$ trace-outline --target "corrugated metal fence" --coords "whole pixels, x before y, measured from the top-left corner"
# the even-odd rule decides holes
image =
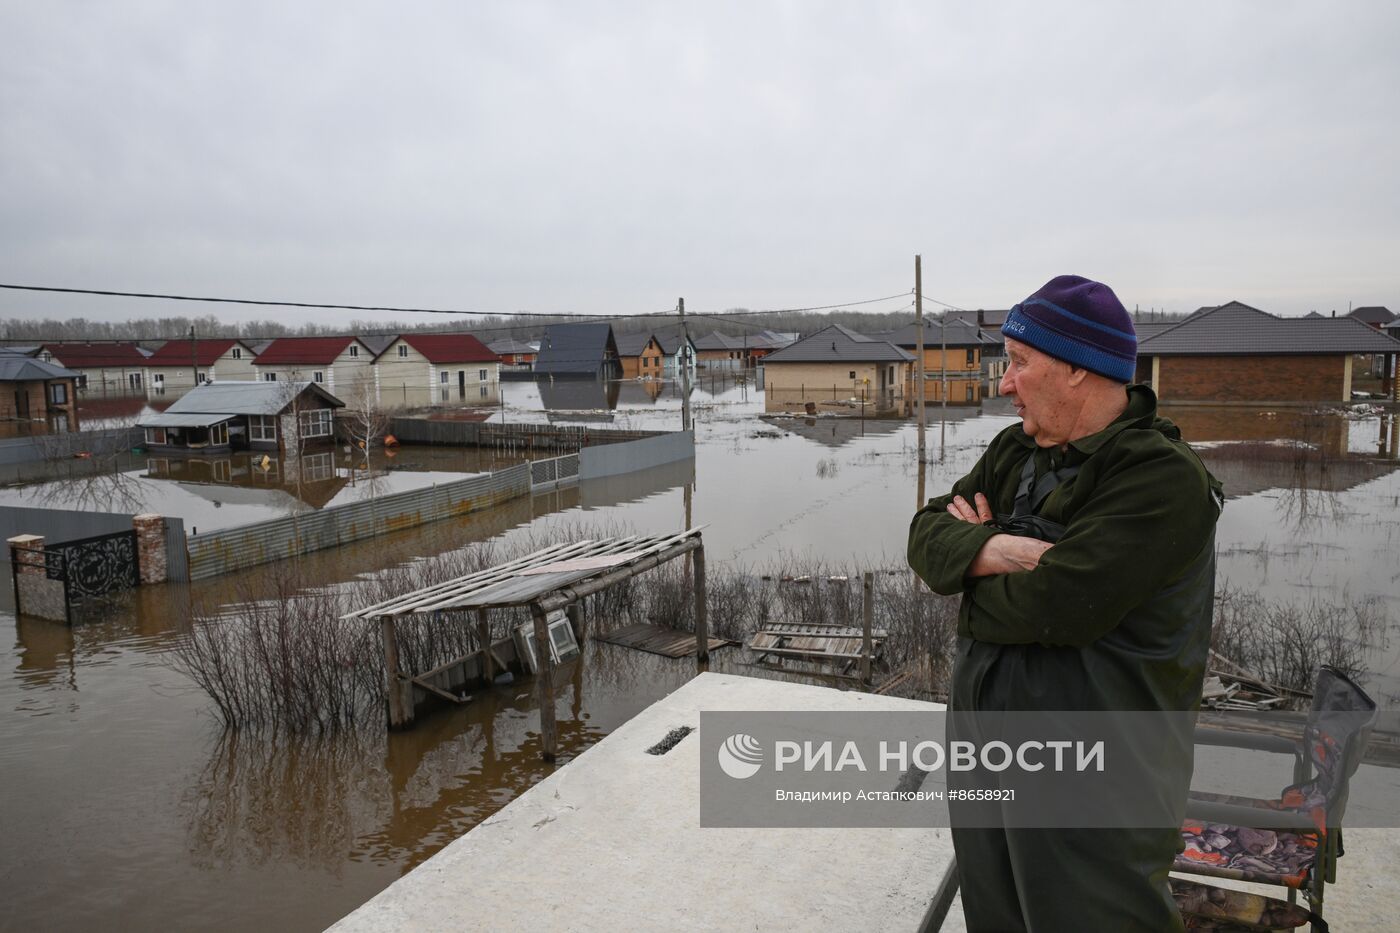
[[[532,464],[527,463],[445,484],[383,496],[374,499],[188,537],[190,579],[200,580],[264,563],[279,560],[487,508],[530,492]]]
[[[664,435],[669,432],[637,430],[625,430],[572,425],[516,424],[501,425],[477,422],[440,421],[412,418],[395,418],[390,421],[389,432],[404,443],[436,444],[489,447],[514,451],[543,450],[574,450],[595,445],[622,442]]]

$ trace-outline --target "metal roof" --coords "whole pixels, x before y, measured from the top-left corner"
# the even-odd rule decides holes
[[[883,340],[878,340],[856,333],[838,325],[831,325],[814,334],[766,356],[763,361],[765,365],[793,362],[909,362],[914,360],[912,355]]]
[[[344,403],[313,382],[231,381],[205,384],[191,389],[178,399],[167,409],[167,413],[227,413],[231,415],[272,415],[280,413],[291,405],[293,400],[308,392],[320,397],[332,407],[344,407]]]
[[[1217,307],[1201,309],[1187,319],[1139,342],[1138,356],[1179,355],[1333,355],[1353,353],[1400,353],[1400,342],[1355,318],[1281,318],[1235,301]]]
[[[11,382],[52,380],[57,379],[76,379],[78,374],[61,366],[25,356],[4,354],[0,356],[0,381]]]
[[[233,339],[205,339],[192,340],[184,339],[167,341],[146,360],[148,366],[180,367],[199,366],[206,367],[212,365],[236,344],[248,352],[250,360],[253,354],[251,347],[241,341]]]
[[[1396,320],[1396,315],[1385,306],[1365,306],[1355,308],[1348,316],[1362,321],[1368,324],[1377,324],[1384,325]]]
[[[330,337],[283,337],[275,339],[261,351],[255,361],[258,366],[269,366],[291,364],[317,364],[328,365],[333,362],[355,341],[367,350],[367,356],[374,356],[368,345],[352,336]]]
[[[594,375],[604,367],[609,351],[616,357],[617,347],[611,327],[606,321],[597,323],[555,324],[547,327],[534,368],[538,374],[569,374]]]
[[[537,348],[532,344],[512,338],[501,338],[487,344],[488,348],[493,352],[499,355],[516,354],[531,354],[537,352]]]
[[[55,361],[74,369],[112,367],[145,367],[148,358],[132,343],[128,342],[90,344],[54,343],[44,344],[40,350],[50,353]]]
[[[397,339],[405,342],[433,364],[499,362],[498,355],[473,335],[462,333],[436,333],[432,334],[403,334]],[[393,337],[379,349],[379,356],[383,356],[397,341]]]
[[[977,347],[998,343],[974,324],[950,317],[945,328],[940,326],[939,321],[924,319],[924,341],[926,349],[936,348],[942,345],[945,329],[947,345],[951,347]],[[896,346],[908,349],[916,347],[919,330],[917,322],[913,322],[894,331],[871,334],[873,338],[884,340]]]
[[[626,569],[639,573],[656,565],[657,560],[681,547],[689,549],[699,545],[703,524],[679,533],[590,540],[551,546],[504,564],[395,597],[340,617],[344,619],[368,619],[429,613],[439,611],[528,605],[567,588],[580,589],[586,581]]]
[[[625,357],[640,356],[654,336],[649,332],[615,335],[618,356]]]
[[[239,415],[228,413],[187,413],[165,412],[144,417],[138,420],[137,426],[142,428],[151,427],[206,427],[233,419]]]

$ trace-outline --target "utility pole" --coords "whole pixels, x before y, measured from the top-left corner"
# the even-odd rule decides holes
[[[921,465],[926,462],[925,421],[925,365],[924,326],[922,303],[921,270],[921,255],[915,254],[915,299],[917,334],[916,355],[916,379],[915,383],[917,424],[918,461]]]
[[[677,299],[682,340],[680,364],[682,368],[682,430],[690,430],[692,426],[691,422],[690,401],[690,343],[685,322],[685,316],[684,297]]]

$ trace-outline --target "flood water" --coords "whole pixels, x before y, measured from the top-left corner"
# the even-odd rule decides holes
[[[0,588],[0,744],[3,928],[172,928],[317,930],[333,922],[556,768],[539,762],[531,681],[481,692],[471,705],[422,717],[411,732],[389,736],[379,730],[297,738],[225,733],[214,723],[208,698],[166,663],[180,614],[190,597],[227,603],[237,598],[237,578],[138,590],[129,609],[78,627],[14,617],[9,585]],[[520,539],[581,522],[652,533],[704,522],[708,561],[759,566],[783,556],[885,567],[902,565],[906,528],[920,495],[915,426],[905,421],[762,418],[763,396],[749,385],[701,380],[695,395],[696,461],[572,489],[304,558],[309,577],[331,583],[479,541]],[[1220,581],[1278,599],[1345,601],[1376,597],[1388,610],[1392,638],[1369,648],[1370,686],[1379,698],[1400,694],[1400,638],[1393,637],[1400,601],[1395,572],[1400,495],[1395,420],[1373,414],[1349,418],[1234,409],[1169,409],[1231,495],[1219,527]],[[563,669],[557,712],[564,763],[694,674],[697,666],[589,640],[582,658]],[[531,383],[505,383],[505,406],[492,419],[594,423],[633,428],[679,428],[681,402],[673,387],[623,384],[613,400],[558,400]],[[1015,417],[994,399],[975,408],[931,409],[925,493],[938,494],[972,465],[986,441]],[[711,669],[775,677],[750,665],[742,648],[714,652]]]

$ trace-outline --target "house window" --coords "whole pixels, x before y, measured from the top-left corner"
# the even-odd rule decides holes
[[[440,382],[443,384],[447,384],[449,381],[449,377],[450,373],[447,371],[440,371]]]
[[[333,412],[329,409],[318,409],[301,413],[301,432],[303,437],[316,437],[329,436],[332,431]]]
[[[488,387],[484,384],[480,386],[480,397],[486,398],[488,394]]]
[[[211,463],[212,477],[215,482],[226,483],[231,482],[231,462],[228,460],[218,460]]]
[[[317,383],[324,383],[324,371],[313,371],[313,381]]]
[[[487,370],[483,369],[479,370],[479,374],[478,379],[483,382],[487,380]]]
[[[275,442],[277,439],[276,416],[249,416],[249,438],[253,441],[264,441]]]
[[[42,355],[42,359],[46,362],[52,362],[53,356],[51,352],[45,351]]]
[[[197,384],[205,384],[208,380],[206,373],[196,373],[196,378]]]
[[[358,357],[358,345],[352,343],[349,348],[349,355],[353,358]]]
[[[440,388],[440,400],[445,402],[449,400],[449,396],[450,392],[448,388]]]
[[[277,381],[277,376],[276,372],[264,372],[263,377],[264,381],[273,382]]]
[[[975,401],[975,387],[972,383],[968,383],[966,390],[966,401]]]
[[[50,403],[54,405],[63,405],[67,404],[68,398],[67,388],[66,384],[60,383],[55,383],[50,385]]]
[[[849,371],[849,378],[853,380],[856,379],[856,371]]]
[[[163,445],[167,443],[166,429],[162,427],[146,428],[146,439],[148,444],[155,445]]]
[[[87,374],[79,374],[75,381],[77,389],[84,390],[88,387],[88,378]]]
[[[401,358],[406,358],[408,355],[408,348],[406,344],[400,344],[397,349],[398,351],[398,356]]]
[[[152,377],[152,381],[154,386],[159,389],[164,387],[165,377],[163,373],[155,373]]]
[[[241,360],[241,348],[235,347],[232,350],[231,355],[232,359],[237,360]]]
[[[228,436],[227,423],[220,423],[211,426],[209,433],[209,443],[213,446],[228,445]]]
[[[975,349],[968,349],[966,352],[966,362],[965,364],[966,368],[972,368],[975,363]]]
[[[320,453],[303,457],[301,462],[303,479],[309,482],[316,482],[328,480],[334,478],[334,466],[331,453]]]
[[[140,388],[142,384],[142,374],[138,372],[133,373],[128,373],[128,379],[129,387],[134,388]]]

